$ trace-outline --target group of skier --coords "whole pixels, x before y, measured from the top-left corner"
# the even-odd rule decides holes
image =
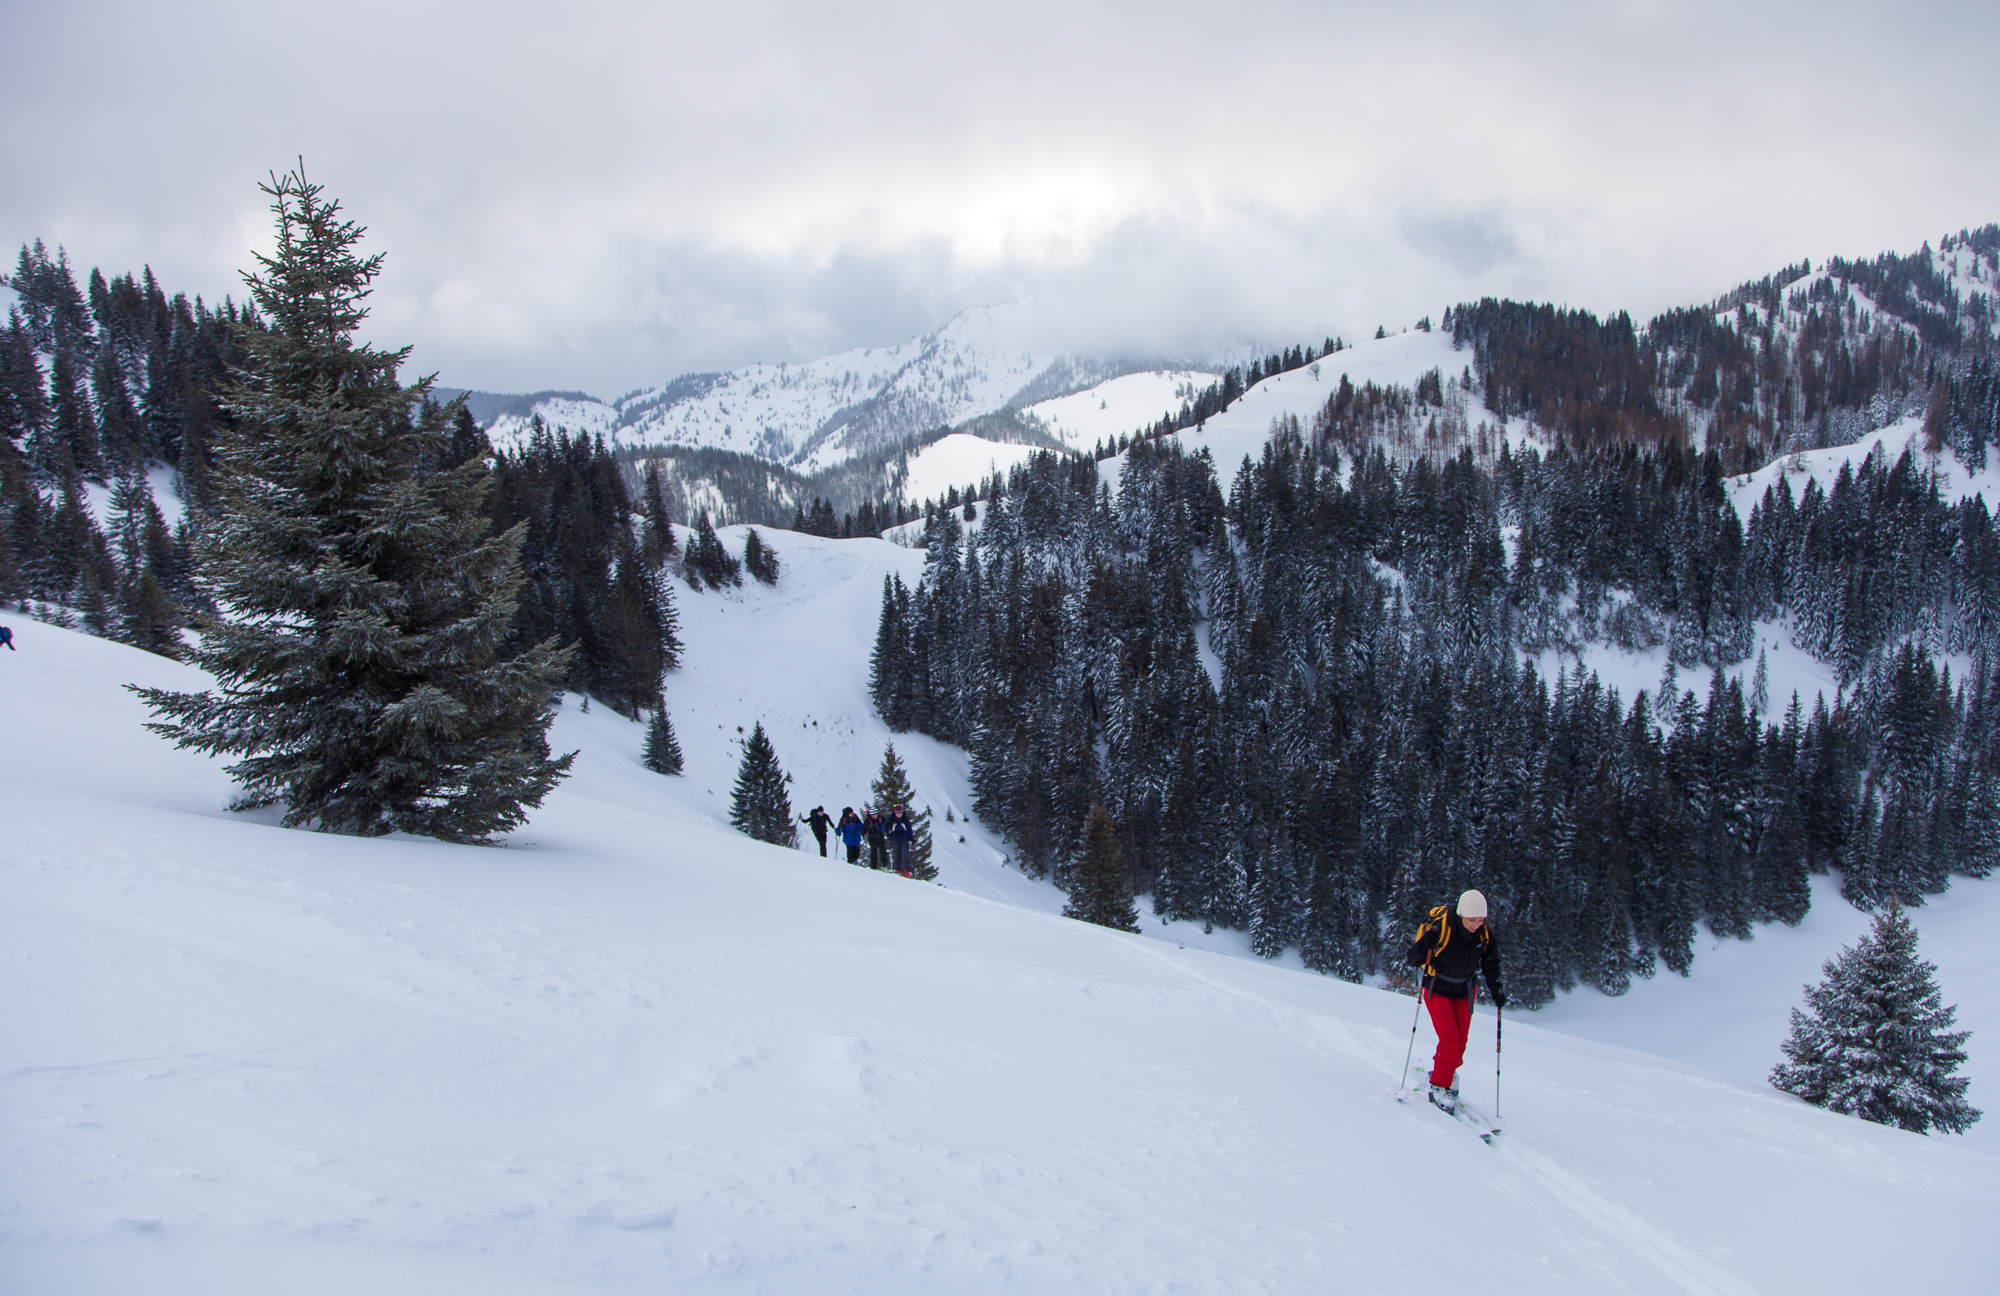
[[[829,829],[845,847],[847,863],[859,866],[864,842],[869,852],[868,866],[875,869],[890,869],[906,877],[913,875],[912,848],[916,834],[915,818],[903,805],[892,805],[886,814],[873,807],[864,807],[859,814],[851,807],[844,807],[839,820],[834,821],[823,805],[814,807],[801,821],[807,824],[816,839],[821,857],[828,856]]]
[[[1420,969],[1419,997],[1435,1028],[1438,1042],[1428,1077],[1430,1100],[1449,1113],[1457,1110],[1459,1095],[1455,1077],[1463,1061],[1480,980],[1497,1010],[1504,1010],[1506,998],[1500,979],[1499,942],[1487,922],[1488,904],[1480,890],[1467,890],[1452,904],[1437,906],[1419,926],[1405,959],[1408,966]],[[873,807],[845,807],[836,822],[820,804],[801,818],[816,839],[821,857],[828,857],[829,831],[845,846],[847,863],[859,866],[864,843],[868,849],[868,867],[912,877],[912,847],[916,834],[915,817],[902,805],[891,805],[886,814]],[[12,628],[0,626],[0,646],[13,649]]]

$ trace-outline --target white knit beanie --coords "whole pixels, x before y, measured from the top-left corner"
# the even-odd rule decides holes
[[[1469,889],[1461,895],[1457,905],[1457,913],[1462,918],[1486,918],[1488,910],[1486,898],[1479,890]]]

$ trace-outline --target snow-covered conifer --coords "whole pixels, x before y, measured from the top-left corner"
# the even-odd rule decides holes
[[[227,398],[237,426],[222,442],[214,514],[199,542],[200,584],[228,616],[209,622],[195,658],[221,685],[212,694],[138,690],[163,720],[150,727],[186,747],[243,757],[230,770],[244,787],[239,806],[283,804],[286,824],[369,836],[399,830],[456,840],[481,841],[517,826],[569,769],[570,757],[551,758],[546,742],[553,687],[568,655],[547,642],[501,661],[520,586],[521,528],[493,536],[484,513],[488,468],[483,458],[443,472],[434,470],[456,408],[428,403],[429,380],[404,388],[396,374],[408,351],[382,352],[353,341],[382,258],[355,255],[362,231],[298,171],[264,185],[277,217],[277,249],[246,282],[268,324],[243,330],[248,359]]]
[[[936,880],[937,871],[933,862],[933,838],[930,826],[930,811],[926,809],[920,813],[914,803],[914,793],[905,768],[892,745],[885,746],[882,764],[871,786],[871,802],[886,813],[888,808],[902,805],[913,821],[914,833],[911,845],[912,876],[920,880]]]
[[[787,789],[790,779],[781,768],[772,746],[759,721],[745,745],[743,758],[732,796],[731,825],[757,840],[782,845],[796,845],[796,825]]]
[[[714,589],[741,584],[741,564],[722,544],[713,527],[708,513],[705,509],[698,517],[695,536],[689,541],[683,561],[684,569],[692,586],[698,590],[703,582]]]
[[[673,530],[657,460],[648,460],[641,501],[644,512],[644,545],[648,559],[656,566],[663,564],[667,558],[677,552],[678,544]]]
[[[780,572],[780,563],[776,554],[760,537],[755,527],[748,528],[743,562],[752,577],[767,585],[776,585]]]
[[[1771,1071],[1770,1083],[1813,1104],[1921,1134],[1936,1129],[1961,1134],[1982,1115],[1964,1100],[1969,1079],[1952,1075],[1966,1059],[1964,1045],[1970,1032],[1951,1030],[1957,1008],[1945,1006],[1933,978],[1936,966],[1917,957],[1917,931],[1902,908],[1892,905],[1877,915],[1872,932],[1824,965],[1825,980],[1805,990],[1808,1012],[1793,1011],[1790,1037],[1782,1045],[1787,1060]]]
[[[652,771],[665,775],[677,775],[683,772],[683,756],[672,727],[666,708],[662,706],[656,710],[648,728],[643,759],[645,766]]]

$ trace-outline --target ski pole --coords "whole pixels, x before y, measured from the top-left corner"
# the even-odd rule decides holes
[[[1419,990],[1416,997],[1417,1006],[1412,1025],[1412,1029],[1403,1072],[1399,1081],[1398,1094],[1408,1091],[1407,1079],[1414,1054],[1414,1045],[1422,1015],[1424,1003],[1424,989],[1420,980]]]
[[[1496,1068],[1495,1075],[1496,1093],[1494,1115],[1496,1122],[1500,1116],[1500,1088],[1502,1040],[1504,1025],[1504,1009],[1496,1003]]]

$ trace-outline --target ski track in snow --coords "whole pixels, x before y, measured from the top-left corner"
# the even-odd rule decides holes
[[[1502,1132],[1493,1146],[1553,1201],[1656,1268],[1690,1296],[1759,1296],[1757,1291],[1695,1255],[1675,1239],[1608,1198],[1553,1161],[1527,1148],[1517,1136]],[[1253,1003],[1271,1013],[1273,1025],[1318,1034],[1333,1034],[1353,1052],[1382,1047],[1380,1038],[1361,1041],[1336,1023],[1284,1006],[1174,960],[1165,950],[1149,942],[1135,947],[1152,960],[1171,968],[1175,975],[1198,983],[1222,995]],[[1405,1078],[1428,1073],[1429,1062],[1414,1059]],[[1422,1100],[1422,1090],[1412,1090],[1416,1103]]]
[[[1662,1272],[1690,1296],[1759,1296],[1752,1288],[1695,1255],[1662,1230],[1645,1222],[1630,1210],[1605,1197],[1580,1178],[1548,1158],[1529,1149],[1510,1135],[1502,1132],[1494,1146],[1503,1156],[1526,1174],[1553,1199]]]

